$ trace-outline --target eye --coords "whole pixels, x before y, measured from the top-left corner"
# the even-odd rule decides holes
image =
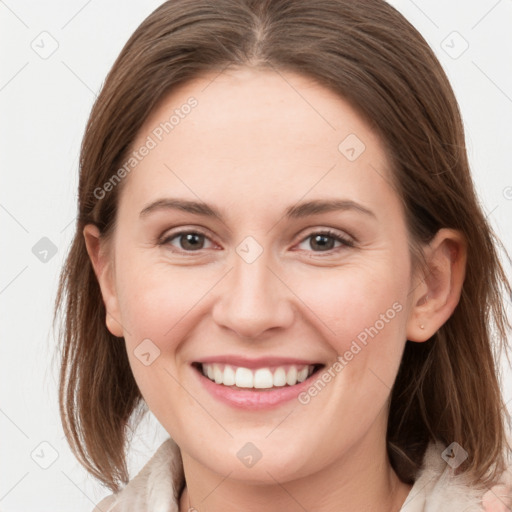
[[[201,250],[210,247],[205,247],[205,242],[210,243],[212,247],[213,244],[204,233],[193,231],[181,231],[165,237],[159,242],[159,245],[170,245],[186,252],[192,252]]]
[[[158,243],[160,245],[169,245],[178,249],[176,252],[197,252],[209,248],[213,248],[215,244],[202,232],[189,230],[185,231],[176,232],[163,237]],[[307,251],[312,249],[315,252],[328,252],[333,251],[342,247],[354,247],[354,241],[336,232],[329,230],[324,231],[311,233],[299,243],[299,248]],[[308,243],[309,239],[309,247],[300,247],[300,245]],[[334,246],[338,243],[337,247]]]
[[[327,252],[343,246],[348,247],[353,247],[354,243],[352,240],[331,230],[324,231],[311,233],[298,245],[305,244],[309,239],[309,248],[306,247],[305,250],[313,249],[314,252]],[[338,247],[333,247],[337,241],[339,243]]]

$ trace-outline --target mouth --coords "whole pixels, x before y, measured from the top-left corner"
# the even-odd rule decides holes
[[[218,385],[236,390],[274,391],[278,389],[294,387],[309,379],[315,374],[326,366],[320,363],[311,365],[297,364],[283,364],[275,366],[268,366],[256,368],[249,368],[230,364],[194,362],[191,366],[203,376]]]

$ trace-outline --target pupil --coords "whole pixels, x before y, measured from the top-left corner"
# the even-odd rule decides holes
[[[194,233],[190,233],[183,236],[185,241],[182,244],[182,248],[187,249],[187,248],[198,249],[198,243],[197,245],[198,239],[203,236],[202,235]],[[183,237],[182,240],[183,242]]]
[[[327,235],[317,235],[312,239],[314,240],[313,244],[319,244],[318,247],[322,250],[327,250],[332,249],[333,241],[332,237],[331,237]],[[312,243],[312,248],[314,248],[313,245]],[[330,239],[330,244],[329,242]]]

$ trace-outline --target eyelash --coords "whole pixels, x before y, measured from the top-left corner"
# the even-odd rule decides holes
[[[317,235],[329,237],[342,244],[342,246],[324,251],[311,251],[318,255],[332,255],[332,253],[344,247],[354,247],[355,245],[354,241],[348,238],[343,236],[336,232],[329,229],[318,231],[312,232],[303,238],[299,243],[300,244],[306,241],[307,239]],[[208,235],[199,230],[182,230],[163,237],[158,240],[157,244],[161,246],[168,245],[171,241],[180,236],[188,234],[192,234],[204,236],[207,239],[209,239]],[[185,254],[190,253],[200,253],[203,249],[189,251],[182,249],[178,249],[172,248],[173,252]]]

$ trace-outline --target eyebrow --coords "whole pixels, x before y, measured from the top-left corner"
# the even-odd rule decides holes
[[[288,207],[285,211],[285,218],[295,219],[335,211],[355,211],[376,218],[375,213],[367,208],[356,202],[351,200],[340,199],[322,200],[318,199],[304,202]],[[176,198],[163,198],[155,201],[144,207],[140,213],[140,217],[147,217],[151,212],[166,210],[179,210],[198,215],[209,217],[214,217],[224,222],[223,216],[217,208],[206,203]]]

